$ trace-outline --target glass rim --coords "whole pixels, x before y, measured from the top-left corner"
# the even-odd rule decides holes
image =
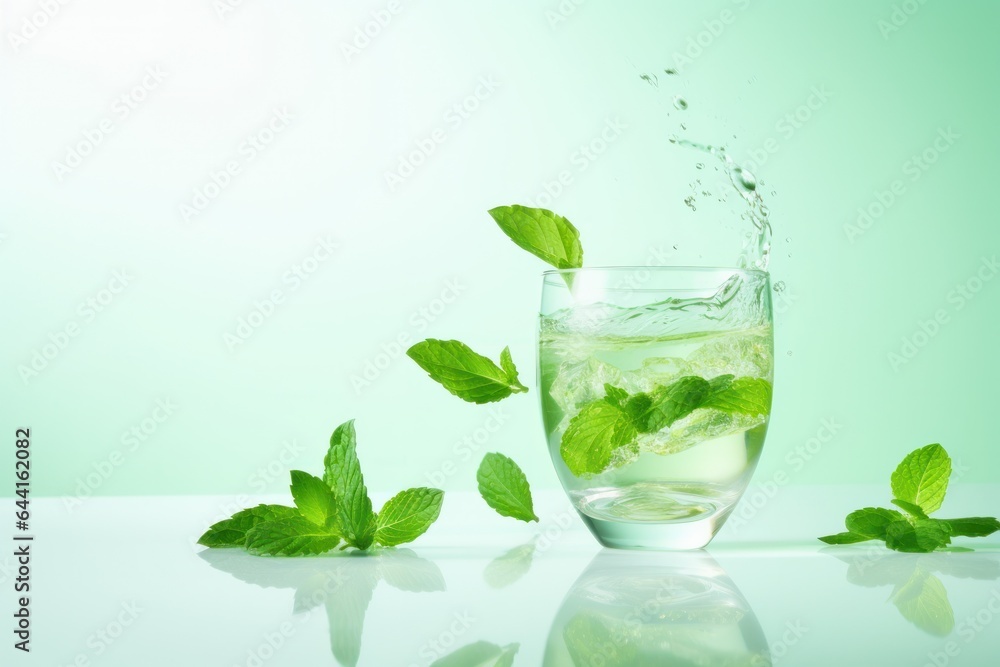
[[[724,271],[737,274],[768,276],[770,271],[758,269],[718,266],[676,266],[656,265],[652,266],[638,265],[616,265],[612,266],[601,266],[566,269],[552,269],[541,272],[543,277],[558,275],[567,275],[585,272],[651,271],[658,272],[719,272]]]

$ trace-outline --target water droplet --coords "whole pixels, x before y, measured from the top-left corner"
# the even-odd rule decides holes
[[[787,350],[787,355],[789,356],[793,356],[791,355],[793,354],[791,350],[789,350],[788,352]]]
[[[786,242],[790,243],[792,241],[791,237],[786,237]]]
[[[784,282],[783,281],[779,281],[774,284],[773,289],[776,293],[779,293],[784,291],[786,286]]]
[[[680,96],[676,96],[673,101],[674,107],[680,110],[686,110],[688,107],[688,103],[684,98]]]
[[[690,196],[686,198],[685,197],[684,202],[692,211],[696,211],[695,200],[694,196]]]
[[[668,68],[663,71],[668,75],[677,75],[678,73],[677,69],[672,68]]]
[[[673,245],[673,249],[676,250],[678,249],[678,245]]]
[[[757,184],[756,178],[749,171],[737,166],[732,166],[731,173],[732,181],[737,187],[746,192],[752,192],[756,190]]]
[[[680,123],[680,127],[682,130],[686,130],[687,129],[686,125],[682,123],[681,125]]]
[[[658,87],[658,81],[655,75],[641,74],[639,78],[648,83],[654,87]]]
[[[705,165],[703,164],[705,163],[697,163],[696,166],[697,169],[703,169]]]

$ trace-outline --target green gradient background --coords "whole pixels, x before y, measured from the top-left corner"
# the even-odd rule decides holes
[[[778,148],[755,172],[766,184],[775,232],[774,278],[788,285],[776,319],[776,392],[772,423],[757,481],[784,469],[794,484],[883,481],[904,453],[929,442],[941,442],[961,464],[963,482],[1000,481],[991,422],[1000,362],[993,339],[1000,326],[1000,280],[993,280],[957,313],[947,296],[1000,249],[994,206],[996,130],[999,5],[988,2],[928,2],[885,39],[877,22],[890,19],[896,2],[584,3],[555,26],[546,17],[559,3],[409,3],[360,55],[347,63],[340,48],[382,3],[332,8],[326,2],[246,3],[221,20],[206,2],[176,2],[152,10],[110,0],[68,7],[21,51],[1,50],[0,265],[3,309],[2,428],[32,427],[35,492],[67,495],[117,449],[125,461],[93,491],[97,494],[240,494],[283,489],[287,476],[260,476],[261,468],[317,470],[333,426],[355,417],[368,487],[383,490],[430,483],[447,460],[455,465],[445,489],[472,489],[478,456],[456,445],[486,423],[492,407],[465,405],[435,385],[408,359],[397,358],[359,393],[350,380],[398,336],[458,338],[493,357],[508,343],[525,379],[534,378],[534,326],[544,265],[507,242],[484,212],[492,206],[532,199],[610,119],[620,118],[629,128],[550,205],[581,228],[588,266],[646,263],[661,248],[672,264],[731,264],[739,252],[741,231],[725,208],[686,209],[694,157],[665,141],[683,120],[689,138],[724,143],[743,161],[773,138]],[[555,488],[534,392],[501,403],[505,422],[480,450],[501,450],[519,460],[535,488]],[[192,224],[183,224],[177,207],[283,104],[296,119]],[[53,177],[51,165],[154,62],[170,75],[64,183]],[[231,353],[222,338],[327,233],[341,248],[239,349]],[[500,86],[400,188],[390,192],[382,175],[487,75]],[[27,385],[17,371],[121,267],[135,275],[133,284]],[[725,9],[735,17],[677,77],[661,77],[658,90],[639,80],[642,72],[661,71]],[[894,371],[886,357],[940,308],[952,317],[913,360]],[[907,190],[865,234],[850,243],[843,228],[897,178]],[[134,452],[122,443],[122,434],[145,419],[162,397],[177,403],[177,412]],[[917,182],[902,173],[907,160],[929,147],[942,127],[961,136]],[[426,329],[417,330],[410,318],[440,294],[450,279],[465,289]],[[778,124],[807,100],[813,87],[825,87],[831,96],[790,138]],[[801,467],[791,456],[818,433],[826,419],[843,426]],[[7,20],[20,22],[33,3],[4,3]],[[676,93],[691,103],[682,115],[669,104]]]

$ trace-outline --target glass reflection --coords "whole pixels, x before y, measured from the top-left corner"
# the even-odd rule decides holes
[[[855,585],[866,587],[893,586],[889,599],[904,617],[921,630],[937,637],[943,637],[951,633],[955,626],[954,612],[944,584],[937,575],[990,581],[1000,579],[1000,556],[991,554],[938,552],[922,554],[899,553],[876,549],[848,553],[840,549],[824,549],[823,553],[829,553],[848,565],[847,581]]]
[[[636,667],[674,665],[696,665],[765,667],[771,665],[766,638],[749,604],[721,566],[705,552],[651,553],[604,550],[597,555],[570,589],[551,628],[544,663],[545,667]]]

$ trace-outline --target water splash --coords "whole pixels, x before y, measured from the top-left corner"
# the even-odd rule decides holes
[[[689,106],[687,101],[682,97],[678,95],[674,97],[673,101],[673,105],[676,109],[681,110],[686,110]]]

